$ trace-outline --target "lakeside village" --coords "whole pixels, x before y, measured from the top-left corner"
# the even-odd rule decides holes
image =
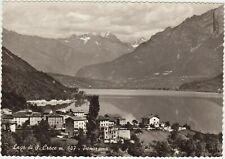
[[[84,111],[71,111],[73,110],[66,111],[63,109],[56,110],[54,113],[52,109],[46,109],[43,113],[37,112],[31,111],[33,110],[27,109],[21,110],[14,113],[10,109],[4,108],[2,111],[2,129],[13,132],[20,131],[25,123],[28,126],[34,126],[39,124],[42,120],[47,121],[51,129],[60,130],[60,134],[56,136],[59,138],[71,138],[77,135],[80,129],[85,135],[87,131],[87,122],[88,124],[87,115]],[[101,138],[104,143],[117,143],[120,141],[124,142],[124,140],[131,140],[131,128],[135,130],[139,130],[143,129],[148,130],[161,130],[170,132],[173,131],[169,122],[160,122],[160,116],[151,114],[144,117],[140,123],[136,120],[129,122],[124,118],[112,114],[107,114],[103,116],[99,116],[97,120],[99,125],[99,129],[101,133]],[[189,125],[178,126],[178,131],[189,129]]]
[[[57,109],[45,109],[41,111],[36,111],[29,109],[20,110],[15,112],[7,108],[2,108],[2,155],[18,155],[71,156],[194,156],[220,156],[222,151],[222,134],[218,135],[207,135],[193,131],[190,128],[187,124],[180,126],[177,122],[171,125],[169,121],[165,122],[160,120],[160,116],[149,113],[144,116],[140,121],[136,120],[130,121],[129,123],[125,117],[111,114],[99,115],[100,106],[98,102],[98,97],[85,101],[88,106],[89,110],[86,112],[80,109],[70,109],[70,107],[66,107]],[[39,151],[26,150],[25,145],[30,149],[30,145],[44,145],[45,149],[36,149]],[[47,146],[62,146],[56,151],[47,151]],[[92,147],[92,149],[84,149],[87,146]],[[67,146],[66,150],[61,147]],[[43,102],[41,104],[43,107]],[[18,149],[14,147],[19,147]]]

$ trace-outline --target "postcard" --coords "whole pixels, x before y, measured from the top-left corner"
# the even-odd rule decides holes
[[[106,3],[99,1],[2,1],[2,50],[1,123],[1,156],[36,156],[75,157],[79,156],[92,157],[104,157],[108,156],[121,157],[223,157],[223,82],[224,28],[224,3],[160,2],[116,2],[110,1]]]

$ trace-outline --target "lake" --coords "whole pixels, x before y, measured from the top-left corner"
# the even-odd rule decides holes
[[[222,131],[222,107],[223,105],[222,94],[214,93],[190,92],[169,91],[155,90],[99,90],[95,90],[85,89],[84,91],[88,94],[98,94],[100,99],[100,114],[118,114],[125,117],[130,121],[134,119],[141,120],[141,117],[148,114],[156,114],[160,116],[161,121],[170,121],[170,123],[177,122],[181,124],[189,124],[192,129],[201,131],[205,133],[207,132],[214,133],[218,133]]]

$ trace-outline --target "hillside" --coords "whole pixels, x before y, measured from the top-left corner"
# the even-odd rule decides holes
[[[112,60],[126,53],[133,51],[133,47],[129,44],[120,41],[116,36],[111,33],[108,33],[103,36],[101,35],[87,34],[79,35],[72,35],[67,38],[56,39],[50,38],[46,38],[35,36],[23,35],[3,28],[3,46],[4,46],[29,63],[38,70],[46,72],[57,73],[74,76],[77,70],[86,65],[100,63]]]
[[[179,90],[186,90],[199,91],[208,92],[206,91],[215,92],[222,92],[223,88],[223,74],[221,74],[211,79],[200,81],[195,81],[188,83],[186,83],[180,86]]]
[[[69,88],[111,88],[111,87],[113,83],[107,81],[101,80],[95,80],[84,78],[77,77],[73,76],[58,74],[48,73],[48,75],[52,77],[56,80],[58,81],[65,86]]]
[[[44,73],[38,71],[30,65],[25,61],[15,55],[6,48],[4,46],[2,49],[2,92],[11,94],[9,93],[15,94],[15,96],[19,96],[23,97],[27,100],[44,99],[48,100],[49,99],[55,99],[70,98],[73,92],[75,93],[75,89],[69,89],[66,87],[62,85],[51,77]]]
[[[223,52],[223,7],[219,7],[219,8],[211,10],[201,15],[188,18],[179,25],[173,28],[169,27],[163,31],[158,33],[151,37],[151,39],[137,47],[132,53],[126,54],[110,62],[87,66],[79,70],[76,76],[79,77],[102,80],[103,79],[113,82],[117,81],[113,87],[128,88],[163,89],[177,89],[184,83],[190,82],[195,80],[212,78],[222,73],[223,60],[222,62]]]
[[[148,144],[153,142],[154,141],[167,141],[167,139],[170,133],[166,131],[160,131],[162,130],[156,131],[149,131],[143,130],[143,133],[139,134],[139,136],[137,137],[139,137],[141,141],[143,141],[145,145],[149,145]]]

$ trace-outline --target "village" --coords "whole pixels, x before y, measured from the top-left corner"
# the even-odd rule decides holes
[[[50,109],[46,109],[43,113],[37,112],[31,111],[33,110],[27,109],[22,110],[12,113],[11,109],[4,108],[2,111],[2,129],[8,131],[15,132],[19,130],[23,129],[23,125],[32,126],[38,125],[42,120],[47,121],[51,129],[57,130],[61,133],[56,138],[72,138],[78,135],[79,130],[82,130],[83,133],[86,134],[88,121],[87,116],[88,114],[81,110],[77,111],[73,111],[72,109],[66,111],[63,109],[59,109],[55,111]],[[160,116],[152,114],[143,116],[141,121],[134,120],[131,122],[127,121],[124,117],[117,116],[112,114],[106,114],[103,116],[99,115],[97,119],[100,133],[100,139],[105,143],[117,143],[120,141],[124,142],[126,140],[131,140],[131,130],[137,130],[141,131],[142,130],[153,131],[158,130],[171,132],[173,129],[169,122],[164,122],[160,121]],[[178,126],[178,131],[187,129],[189,127],[186,125],[182,126]]]

